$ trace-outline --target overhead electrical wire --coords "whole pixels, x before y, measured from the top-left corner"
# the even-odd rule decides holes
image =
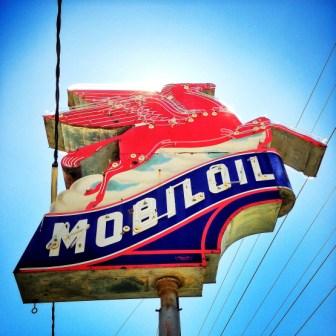
[[[306,103],[301,113],[295,126],[296,127],[298,127],[303,116],[315,91],[318,86],[322,76],[333,54],[336,48],[336,42],[335,42],[332,47],[322,68],[317,79],[313,88],[311,91]]]
[[[197,335],[201,335],[200,334],[211,311],[218,297],[218,293],[219,293],[231,269],[234,262],[243,243],[244,239],[241,239],[233,257],[228,268],[224,277],[221,283],[221,284],[217,290],[213,300],[207,313],[199,330],[197,334]]]
[[[306,267],[304,271],[302,272],[300,276],[287,295],[280,305],[274,313],[269,321],[261,333],[261,336],[265,334],[266,331],[285,304],[294,291],[298,286],[299,284],[318,257],[327,244],[329,243],[334,234],[336,230],[336,227],[335,227],[320,247],[310,262]]]
[[[123,322],[118,329],[114,335],[117,336],[120,332],[130,319],[136,311],[140,306],[143,303],[144,299],[140,299],[138,303],[133,309]]]
[[[327,98],[316,120],[311,129],[310,133],[313,133],[323,113],[328,105],[330,100],[332,96],[335,91],[336,87],[336,82],[335,82],[327,97]]]
[[[246,332],[248,328],[253,321],[255,317],[258,313],[266,300],[269,296],[272,291],[286,269],[290,262],[293,258],[301,245],[306,238],[311,229],[325,207],[331,198],[336,189],[336,185],[330,193],[327,198],[318,211],[312,222],[310,224],[306,229],[305,232],[301,238],[298,242],[282,268],[273,282],[271,286],[265,295],[252,316],[246,325],[241,336],[245,335]]]
[[[274,242],[282,228],[288,217],[288,213],[281,223],[278,229],[272,239],[268,247],[264,253],[255,270],[244,290],[237,302],[224,327],[222,330],[221,335],[224,335],[224,333],[226,329],[233,317],[239,306],[247,291],[251,285],[257,273],[264,261],[266,257]],[[308,178],[306,178],[299,191],[297,198],[299,197],[306,184],[308,180]]]
[[[327,140],[326,143],[327,145],[329,143],[335,133],[336,129],[336,126],[331,133],[331,134]]]
[[[247,257],[244,262],[236,278],[233,282],[231,287],[222,305],[219,310],[213,323],[210,329],[208,334],[209,336],[213,335],[212,332],[216,324],[216,322],[223,311],[226,304],[231,296],[232,293],[239,280],[241,275],[245,268],[250,258],[254,251],[256,245],[260,238],[260,234],[258,234],[250,250],[247,254]]]
[[[318,274],[320,270],[332,254],[335,250],[336,249],[336,245],[335,244],[331,250],[330,250],[328,254],[323,260],[319,266],[313,274],[309,279],[306,284],[299,293],[293,301],[292,303],[283,315],[279,321],[276,325],[272,330],[269,336],[273,335],[274,333],[278,328],[281,324],[282,322],[294,306],[308,287],[314,279],[317,274]]]
[[[335,290],[336,288],[336,284],[327,294],[320,302],[313,311],[306,319],[304,322],[300,327],[295,333],[294,336],[298,335],[301,331],[315,314]]]

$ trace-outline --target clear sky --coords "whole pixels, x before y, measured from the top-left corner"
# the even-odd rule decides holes
[[[232,108],[244,122],[262,115],[290,127],[295,126],[331,49],[336,41],[336,1],[231,1],[94,1],[64,0],[62,21],[61,92],[61,104],[65,109],[67,99],[66,90],[71,84],[140,82],[150,84],[177,82],[212,82],[217,85],[216,98]],[[0,141],[1,174],[0,241],[0,335],[48,335],[51,327],[51,304],[40,304],[38,315],[31,315],[31,305],[23,305],[12,272],[49,205],[52,150],[48,149],[42,117],[46,110],[53,111],[55,84],[55,35],[56,1],[30,0],[0,0]],[[336,135],[331,140],[318,176],[308,182],[225,331],[225,336],[241,335],[265,295],[310,225],[313,225],[272,291],[249,326],[245,335],[260,335],[283,300],[319,250],[320,252],[302,279],[290,300],[282,309],[283,313],[335,245],[335,192],[321,212],[321,207],[336,185],[335,161]],[[237,302],[274,235],[270,233],[261,235],[253,251],[251,249],[256,237],[245,239],[220,291],[218,290],[239,244],[232,245],[222,258],[216,284],[205,285],[202,298],[181,298],[182,335],[196,336],[217,294],[215,301],[200,335],[220,335]],[[134,308],[139,304],[138,300],[56,303],[56,335],[114,335]],[[276,330],[274,335],[293,335],[336,284],[336,256],[333,252]],[[336,55],[335,51],[298,126],[299,131],[310,132],[336,81]],[[117,335],[156,335],[158,299],[143,301]],[[334,290],[301,331],[301,335],[332,335],[336,328],[336,294]],[[334,91],[313,132],[319,139],[328,138],[336,125],[336,96]],[[288,169],[294,192],[298,192],[305,179],[304,175]],[[267,328],[267,336],[282,314]],[[249,259],[239,278],[240,271],[248,255]],[[60,179],[60,189],[64,188]]]

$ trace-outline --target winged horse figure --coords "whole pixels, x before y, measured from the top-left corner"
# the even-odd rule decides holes
[[[198,149],[206,151],[208,147],[224,143],[233,139],[240,139],[261,133],[265,135],[258,145],[258,150],[273,147],[280,153],[285,163],[310,176],[315,176],[322,158],[325,148],[324,144],[281,125],[273,124],[267,117],[260,117],[244,124],[225,106],[214,98],[215,85],[210,83],[181,83],[166,85],[160,92],[108,90],[69,89],[69,99],[70,111],[62,113],[60,120],[61,139],[60,148],[69,153],[61,161],[67,188],[79,178],[85,176],[85,161],[90,160],[93,172],[103,173],[103,180],[94,187],[86,190],[85,195],[96,195],[87,205],[88,210],[98,207],[103,200],[109,181],[117,174],[134,169],[149,161],[159,149],[168,148],[174,151]],[[44,116],[50,147],[54,146],[52,136],[54,124],[54,116]],[[113,152],[109,157],[109,161],[102,165],[99,160],[91,160],[104,150]],[[85,140],[78,140],[80,130]]]

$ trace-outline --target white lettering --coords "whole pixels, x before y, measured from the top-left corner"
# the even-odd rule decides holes
[[[188,178],[182,182],[183,186],[184,200],[185,204],[185,208],[188,208],[196,204],[205,199],[205,194],[202,192],[200,192],[196,194],[192,195],[191,180]]]
[[[170,187],[166,189],[166,194],[167,212],[167,217],[170,218],[176,215],[176,207],[175,196],[174,187],[176,186],[170,186]]]
[[[88,227],[89,229],[89,224],[87,223],[87,219],[83,219],[78,221],[76,225],[75,225],[70,233],[69,230],[70,226],[69,223],[55,223],[52,238],[45,247],[49,250],[49,256],[59,256],[61,243],[62,241],[67,249],[71,247],[75,246],[75,254],[84,252],[85,248],[86,234]]]
[[[138,234],[158,224],[158,220],[156,202],[155,198],[146,198],[137,202],[133,207],[133,235]]]
[[[250,158],[250,160],[252,167],[255,179],[257,181],[274,180],[275,178],[273,174],[263,174],[261,171],[261,170],[258,159],[256,156],[254,156]]]
[[[228,169],[226,165],[222,164],[217,164],[212,166],[207,170],[207,174],[208,184],[210,192],[214,193],[218,193],[228,189],[231,187],[231,183]],[[216,180],[216,174],[220,174],[222,181],[222,183],[218,184]]]
[[[182,187],[184,202],[184,208],[187,209],[197,204],[205,199],[205,193],[201,192],[193,193],[192,186],[192,180],[186,177],[184,180],[174,185],[169,186],[165,191],[165,201],[163,193],[159,195],[158,201],[162,202],[166,201],[166,206],[167,212],[159,215],[157,208],[157,199],[150,197],[140,200],[133,204],[132,223],[132,234],[135,235],[147,230],[156,226],[161,218],[171,218],[177,214],[176,193],[176,188]],[[70,232],[70,224],[67,222],[55,223],[54,226],[52,237],[46,246],[50,257],[59,256],[62,243],[63,242],[66,249],[74,248],[74,254],[85,252],[86,237],[87,231],[90,226],[87,219],[80,219]],[[115,211],[98,217],[97,224],[95,242],[98,247],[105,247],[120,242],[125,234],[131,230],[131,223],[123,227],[123,213],[119,211]],[[240,159],[234,160],[235,169],[237,173],[239,181],[232,182],[230,178],[230,173],[227,165],[223,163],[214,164],[208,168],[206,172],[209,191],[214,195],[231,188],[233,182],[241,185],[248,184],[248,180],[245,169],[247,163]],[[260,164],[256,155],[247,160],[250,161],[254,176],[256,182],[260,181],[275,180],[274,174],[264,174],[261,170]],[[181,191],[179,188],[178,197]]]
[[[123,216],[121,212],[114,212],[109,214],[103,215],[98,218],[97,224],[96,245],[100,247],[104,247],[115,243],[120,241],[122,238],[122,236]],[[106,229],[107,223],[112,223],[113,227],[113,235],[106,237]]]
[[[238,178],[240,185],[247,184],[247,179],[243,164],[242,160],[240,158],[239,160],[235,160],[235,164],[237,173],[238,174]]]

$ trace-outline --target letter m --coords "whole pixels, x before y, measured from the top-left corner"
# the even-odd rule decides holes
[[[67,249],[71,248],[75,246],[75,254],[84,252],[85,248],[86,234],[88,227],[89,229],[89,224],[87,223],[87,219],[83,219],[78,221],[71,231],[69,231],[70,227],[69,223],[55,223],[52,237],[46,246],[49,251],[49,257],[55,256],[59,256],[61,244],[62,240]]]

